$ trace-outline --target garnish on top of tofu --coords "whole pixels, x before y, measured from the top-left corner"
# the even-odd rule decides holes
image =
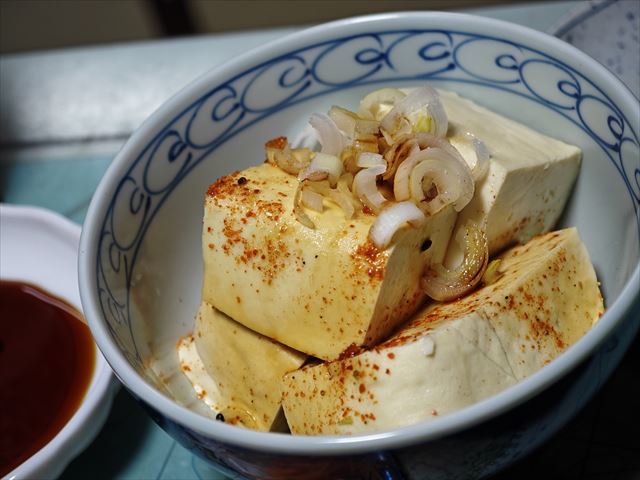
[[[399,90],[387,88],[372,92],[362,100],[357,113],[333,105],[327,115],[315,113],[310,118],[311,133],[302,141],[311,145],[320,142],[321,151],[314,151],[307,147],[291,148],[283,136],[266,143],[267,160],[298,178],[299,183],[295,194],[293,210],[298,221],[312,230],[317,226],[304,209],[324,212],[324,199],[337,203],[348,221],[358,209],[373,214],[375,219],[368,232],[369,239],[378,250],[387,248],[398,230],[406,225],[417,227],[449,205],[458,213],[473,199],[475,183],[487,175],[490,153],[482,141],[466,130],[462,137],[472,146],[474,161],[472,168],[447,138],[448,118],[437,90],[425,85],[406,94]],[[459,268],[450,270],[437,263],[428,273],[430,277],[446,279],[447,288],[441,288],[442,282],[423,282],[428,295],[439,300],[452,299],[464,294],[476,285],[487,263],[487,243],[484,223],[470,219],[459,227],[466,232],[462,235],[464,260]]]

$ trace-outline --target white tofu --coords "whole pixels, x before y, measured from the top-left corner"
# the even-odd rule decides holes
[[[390,247],[381,252],[368,239],[368,232],[376,217],[358,211],[352,220],[346,219],[340,207],[326,200],[324,213],[307,211],[317,228],[311,229],[301,224],[293,215],[293,199],[299,180],[270,164],[262,164],[220,179],[210,187],[205,203],[203,239],[204,272],[203,299],[235,320],[253,330],[300,351],[322,359],[335,359],[351,345],[375,345],[415,311],[425,298],[419,281],[429,261],[442,262],[456,217],[452,208],[448,207],[427,220],[420,228],[405,227],[397,232]],[[427,239],[432,245],[425,250],[421,247]]]
[[[346,220],[341,208],[326,200],[324,213],[307,212],[316,225],[314,230],[305,227],[293,216],[293,200],[298,180],[268,163],[224,177],[211,186],[205,201],[203,240],[204,270],[203,299],[245,326],[295,349],[325,360],[334,359],[351,346],[370,346],[378,343],[411,315],[425,299],[419,281],[426,265],[446,260],[449,266],[460,258],[459,246],[450,240],[452,231],[470,219],[487,225],[490,253],[550,229],[561,213],[578,171],[581,150],[545,136],[450,93],[442,92],[442,100],[450,120],[450,139],[471,164],[476,156],[461,135],[468,131],[485,142],[492,156],[488,173],[478,186],[470,204],[458,215],[450,206],[427,220],[422,228],[405,228],[395,235],[392,246],[380,252],[366,239],[374,217],[358,212],[352,220]],[[421,247],[428,239],[432,247],[423,252]]]
[[[283,375],[300,367],[306,361],[306,356],[248,329],[229,318],[204,301],[197,314],[194,333],[179,342],[178,353],[182,370],[193,385],[197,395],[215,412],[223,414],[225,422],[263,431],[286,431],[286,423],[282,414],[281,403]]]
[[[451,92],[440,91],[442,102],[449,118],[448,138],[472,166],[475,162],[475,154],[468,140],[464,139],[464,133],[469,132],[485,143],[491,155],[489,171],[482,181],[477,185],[473,199],[459,214],[457,224],[461,225],[470,219],[479,223],[486,221],[490,255],[514,244],[522,244],[535,235],[546,232],[554,227],[564,208],[578,173],[581,156],[579,148],[541,134],[528,127],[497,114]]]
[[[284,411],[293,434],[358,434],[405,426],[446,414],[488,397],[519,381],[544,366],[587,332],[605,310],[595,274],[587,253],[575,229],[567,229],[536,237],[527,244],[508,251],[501,257],[497,280],[461,300],[428,306],[386,342],[349,358],[302,368],[285,376]]]

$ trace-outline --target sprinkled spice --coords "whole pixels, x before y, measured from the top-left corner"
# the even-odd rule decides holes
[[[224,176],[220,178],[214,183],[210,185],[207,191],[207,195],[211,197],[224,197],[228,195],[233,196],[237,191],[237,184],[236,178],[239,173],[237,171],[229,175]]]
[[[288,141],[287,142],[287,137],[283,136],[282,136],[271,139],[265,143],[265,148],[271,148],[279,150],[281,150],[287,145]]]
[[[358,246],[352,256],[357,262],[357,268],[366,268],[367,273],[371,281],[380,281],[383,279],[385,270],[386,257],[385,253],[376,247],[371,241],[367,240],[365,243]]]
[[[354,343],[352,343],[339,355],[338,360],[345,360],[349,358],[353,357],[359,354],[362,350],[363,349]]]
[[[225,419],[223,414],[222,413],[218,413],[215,418],[218,421],[225,422]]]

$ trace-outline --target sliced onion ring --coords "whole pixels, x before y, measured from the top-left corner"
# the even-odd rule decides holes
[[[318,113],[313,113],[310,117],[309,123],[317,132],[320,143],[322,147],[321,152],[329,155],[340,156],[341,152],[344,147],[344,139],[340,131],[333,120],[326,115]]]
[[[445,138],[448,127],[448,119],[437,92],[432,86],[425,85],[410,92],[407,96],[396,102],[394,106],[380,122],[380,127],[394,138],[400,135],[414,132],[424,132],[431,133],[437,137]],[[426,120],[429,120],[428,125],[424,124]]]
[[[291,146],[295,148],[307,148],[313,150],[315,150],[319,142],[318,134],[311,124],[307,123],[303,129],[295,136],[291,142]]]
[[[412,202],[404,202],[394,203],[382,210],[371,227],[369,233],[369,237],[373,244],[379,249],[383,249],[388,246],[397,230],[407,223],[415,227],[420,225],[425,219],[423,212]]]
[[[343,166],[342,162],[337,156],[321,153],[316,153],[308,167],[299,174],[299,180],[309,179],[313,181],[322,180],[327,177],[332,186],[335,185],[342,174]]]
[[[323,212],[323,195],[312,190],[308,188],[303,187],[301,190],[300,200],[303,205],[309,208],[318,212]]]
[[[414,167],[420,162],[429,158],[429,149],[419,150],[412,153],[398,165],[394,178],[394,183],[393,187],[394,195],[396,201],[405,201],[411,199],[410,182],[410,174]]]
[[[356,122],[355,127],[355,138],[360,138],[364,136],[371,135],[375,135],[379,133],[379,123],[377,120],[363,119],[359,118]]]
[[[465,185],[469,185],[469,178],[475,180],[468,164],[460,153],[447,139],[439,138],[427,133],[419,133],[414,136],[420,148],[436,147],[448,153],[452,158],[458,162],[460,169],[459,171]],[[456,202],[455,209],[459,211],[471,201],[475,190],[475,182],[472,182],[471,187],[465,187],[460,198]]]
[[[476,157],[476,161],[472,168],[457,148],[446,139],[436,137],[427,133],[419,133],[415,135],[415,138],[421,148],[432,147],[436,147],[444,149],[461,162],[469,166],[474,182],[483,178],[489,168],[490,153],[485,143],[470,132],[466,132],[460,136],[455,137],[461,138],[470,142],[474,150]]]
[[[338,129],[349,137],[353,137],[355,133],[356,124],[358,117],[356,114],[346,109],[334,105],[329,109],[328,115],[334,122]]]
[[[425,272],[421,281],[422,287],[428,296],[438,301],[450,301],[461,297],[471,291],[482,278],[488,264],[488,243],[485,228],[472,221],[468,221],[463,227],[458,229],[455,237],[457,243],[464,246],[464,257],[460,265],[452,269],[448,269],[441,264],[429,266]]]
[[[350,139],[358,139],[377,134],[379,130],[379,123],[378,121],[365,118],[361,118],[355,113],[343,108],[335,106],[332,106],[328,113],[329,117],[333,120],[339,130],[343,133]]]
[[[328,180],[316,181],[307,181],[302,191],[302,202],[309,208],[315,209],[312,205],[307,205],[305,199],[306,192],[309,191],[321,196],[321,198],[327,198],[336,203],[343,211],[347,219],[351,219],[355,212],[356,208],[362,208],[362,204],[354,197],[348,186],[352,184],[354,176],[348,173],[343,175],[338,181],[336,188],[332,188],[329,184]],[[316,203],[316,200],[309,200]],[[315,205],[319,205],[317,202]]]
[[[356,165],[361,168],[367,168],[375,166],[385,166],[386,168],[386,163],[381,154],[369,152],[359,152],[357,159]]]
[[[469,165],[459,151],[445,138],[440,138],[428,133],[419,133],[415,135],[415,139],[421,149],[430,147],[439,148],[446,151],[450,156],[456,160],[467,169],[471,171]]]
[[[343,211],[346,219],[352,219],[355,212],[355,208],[353,203],[351,200],[352,194],[349,192],[348,194],[343,191],[339,190],[332,190],[328,193],[328,197],[337,204]]]
[[[456,211],[461,211],[470,201],[474,191],[474,183],[469,171],[464,165],[454,159],[444,150],[437,148],[428,148],[425,152],[425,159],[416,164],[411,171],[409,178],[409,187],[412,200],[423,207],[428,215],[432,215],[451,203]],[[424,185],[425,180],[429,181],[427,187],[430,188],[431,184],[435,184],[437,191],[437,196],[424,203],[425,198]]]
[[[326,195],[329,198],[338,204],[342,209],[347,219],[351,219],[354,216],[356,209],[362,209],[362,204],[354,195],[351,191],[349,186],[353,184],[353,175],[350,173],[345,173],[339,180],[335,189],[330,189]]]
[[[376,180],[378,175],[382,175],[386,169],[386,165],[382,165],[366,168],[361,170],[355,175],[354,179],[353,188],[354,192],[363,203],[369,208],[375,212],[378,212],[387,200],[378,189]]]
[[[446,138],[438,137],[430,133],[424,132],[418,132],[413,137],[417,142],[420,148],[423,149],[430,147],[435,147],[440,148],[444,150],[448,150],[451,154],[458,157],[459,161],[464,162],[464,158],[460,154],[450,143]]]
[[[305,148],[296,149],[292,150],[289,146],[288,141],[286,137],[277,137],[265,143],[265,148],[267,157],[267,161],[274,164],[284,171],[291,174],[296,175],[303,169],[309,165],[311,158],[311,151]]]
[[[470,132],[465,132],[464,137],[472,143],[476,157],[476,161],[471,170],[473,178],[476,182],[482,179],[486,174],[489,168],[490,153],[485,143]]]
[[[400,138],[393,144],[387,148],[384,154],[384,158],[387,164],[387,170],[383,176],[383,180],[388,180],[393,178],[396,172],[398,165],[410,155],[417,152],[420,148],[417,142],[413,136],[406,136]]]
[[[433,100],[429,102],[428,107],[429,113],[432,119],[432,126],[431,133],[440,138],[445,138],[448,130],[448,118],[445,110],[440,100],[439,95],[435,89],[429,86],[423,87],[431,91],[428,94]]]
[[[302,199],[302,192],[304,187],[308,180],[299,182],[299,183],[294,196],[294,204],[293,211],[295,216],[297,220],[308,228],[315,229],[315,225],[311,219],[306,213],[303,208],[301,203]]]
[[[382,89],[376,90],[366,95],[361,101],[358,110],[358,114],[361,118],[366,119],[380,120],[393,108],[394,104],[406,96],[406,94],[400,90],[393,88],[384,88]]]

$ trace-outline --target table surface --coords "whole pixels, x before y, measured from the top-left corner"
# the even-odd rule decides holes
[[[299,29],[299,27],[194,37],[181,39],[0,56],[0,202],[36,205],[54,210],[79,223],[83,221],[91,197],[100,179],[117,152],[134,129],[170,96],[202,73],[254,47]],[[640,345],[636,342],[610,380],[584,410],[550,441],[530,456],[495,478],[500,479],[574,478],[599,480],[640,478],[640,368]],[[93,443],[68,466],[61,479],[223,479],[221,475],[186,450],[155,424],[125,390],[121,389],[116,397],[107,423]],[[507,20],[551,33],[578,9],[584,9],[586,2],[537,2],[536,3],[465,10],[470,13]]]

